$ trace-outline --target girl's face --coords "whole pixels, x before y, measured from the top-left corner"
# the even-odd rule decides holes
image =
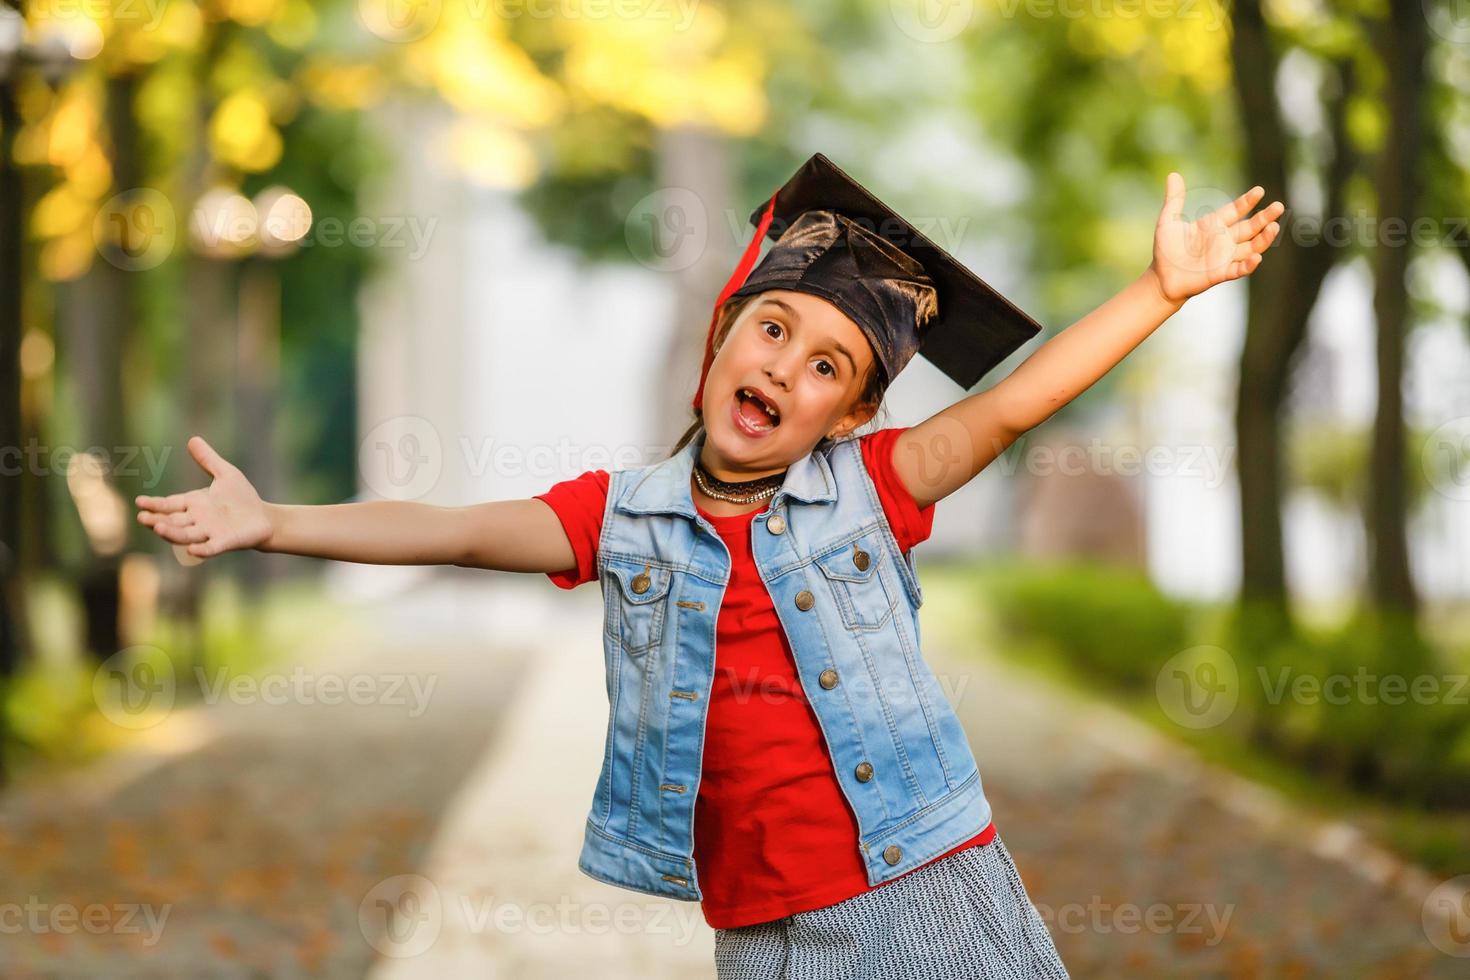
[[[855,405],[874,356],[864,332],[849,318],[825,299],[795,290],[769,290],[751,301],[727,332],[706,376],[703,410],[707,467],[718,476],[748,479],[782,470],[813,450],[822,437],[843,435],[871,418],[876,407]],[[744,391],[753,391],[761,401],[746,398]]]

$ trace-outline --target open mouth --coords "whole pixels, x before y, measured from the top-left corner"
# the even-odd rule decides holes
[[[742,421],[753,431],[767,431],[781,424],[778,410],[761,398],[757,392],[749,388],[742,388],[737,390],[738,413]]]

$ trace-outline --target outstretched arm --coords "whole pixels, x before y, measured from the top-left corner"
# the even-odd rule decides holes
[[[1185,188],[1182,176],[1171,172],[1167,178],[1165,202],[1156,227],[1153,260],[1144,273],[1114,296],[1044,344],[1009,375],[991,388],[963,399],[908,430],[895,441],[893,466],[922,508],[965,485],[1026,431],[1041,423],[1103,376],[1181,307],[1187,299],[1219,283],[1250,275],[1280,229],[1275,220],[1285,209],[1279,200],[1252,216],[1246,217],[1265,192],[1258,186],[1193,223],[1181,220]]]
[[[210,486],[167,496],[137,496],[138,520],[168,542],[185,547],[190,555],[206,558],[231,550],[252,549],[375,564],[445,564],[511,571],[554,572],[575,565],[575,554],[558,517],[548,504],[536,498],[488,502],[464,507],[444,507],[420,502],[384,500],[325,505],[291,505],[264,502],[240,469],[223,458],[200,436],[188,440],[189,453],[212,478]]]

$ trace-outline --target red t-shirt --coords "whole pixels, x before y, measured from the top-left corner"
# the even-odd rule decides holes
[[[718,517],[698,508],[728,546],[733,565],[716,626],[716,669],[709,703],[694,826],[694,852],[703,892],[702,909],[711,928],[735,928],[827,906],[879,886],[870,886],[856,845],[859,827],[837,780],[820,726],[797,678],[791,648],[751,554],[750,523],[758,512]],[[535,498],[548,502],[561,520],[578,560],[575,568],[547,574],[559,587],[568,588],[596,579],[596,552],[610,475],[599,469],[557,484]],[[888,428],[859,438],[862,454],[901,552],[926,539],[932,530],[933,505],[920,510],[892,467],[893,444],[904,428]],[[933,860],[994,839],[994,824]]]

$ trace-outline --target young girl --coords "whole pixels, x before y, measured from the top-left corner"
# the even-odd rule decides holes
[[[1068,975],[996,828],[965,733],[922,656],[917,611],[923,599],[910,550],[929,535],[935,503],[965,484],[1015,440],[1095,382],[1196,293],[1254,271],[1277,232],[1280,201],[1247,218],[1263,191],[1258,187],[1196,222],[1182,221],[1183,178],[1169,174],[1150,267],[1122,292],[1041,347],[1006,379],[915,426],[852,435],[875,415],[888,384],[920,352],[966,388],[1041,328],[818,153],[751,218],[758,230],[715,306],[691,427],[669,458],[646,467],[585,473],[532,498],[455,508],[391,501],[308,507],[263,503],[243,475],[196,435],[188,448],[213,479],[210,487],[164,498],[138,496],[139,520],[197,557],[246,548],[383,564],[441,564],[544,573],[564,589],[597,579],[603,591],[609,726],[578,867],[592,877],[632,890],[702,903],[720,978],[1063,978]],[[752,274],[757,245],[768,233],[776,242]]]

